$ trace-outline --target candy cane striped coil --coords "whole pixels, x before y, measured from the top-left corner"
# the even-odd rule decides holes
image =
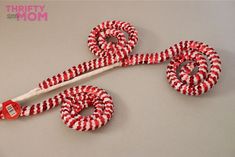
[[[89,72],[94,73],[96,70],[112,66],[115,67],[124,67],[141,64],[156,64],[164,62],[167,60],[171,59],[166,71],[167,79],[170,85],[177,91],[186,95],[196,96],[207,92],[216,84],[219,78],[221,70],[221,62],[219,56],[214,49],[201,42],[195,41],[182,41],[161,52],[142,54],[129,55],[138,42],[138,34],[135,28],[130,23],[118,21],[106,21],[93,28],[88,38],[88,45],[89,49],[97,58],[87,62],[82,63],[54,76],[43,81],[39,85],[38,90],[47,90],[81,76]],[[111,96],[105,91],[97,87],[89,86],[78,86],[66,90],[63,92],[41,103],[28,106],[22,106],[22,110],[20,116],[24,116],[35,115],[55,107],[62,103],[62,105],[60,110],[62,119],[67,126],[76,130],[83,131],[94,130],[106,124],[111,119],[113,112],[113,102]],[[94,106],[95,109],[93,114],[89,116],[83,116],[79,114],[81,110],[89,106]],[[117,38],[117,42],[107,42],[107,38],[112,37]],[[4,115],[0,112],[0,118],[4,120]],[[127,39],[124,32],[125,32],[129,35]]]

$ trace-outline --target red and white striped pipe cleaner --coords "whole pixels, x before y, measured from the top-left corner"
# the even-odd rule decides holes
[[[105,90],[92,86],[81,86],[73,87],[62,92],[49,99],[37,104],[19,107],[19,102],[34,96],[39,95],[74,82],[94,75],[116,67],[124,67],[141,64],[158,64],[172,58],[172,59],[167,67],[166,73],[169,84],[176,90],[185,95],[200,95],[210,90],[218,81],[221,70],[221,63],[219,55],[215,51],[215,50],[202,42],[194,41],[182,41],[161,52],[142,54],[129,55],[137,43],[138,39],[138,35],[136,30],[130,23],[118,21],[106,21],[93,28],[88,38],[88,46],[90,50],[97,58],[87,62],[82,63],[39,83],[38,87],[23,95],[8,101],[2,103],[2,110],[0,110],[0,119],[15,119],[19,116],[24,117],[38,114],[56,107],[60,104],[62,104],[60,111],[62,120],[69,127],[79,131],[83,131],[94,130],[106,124],[111,118],[114,111],[112,98]],[[80,111],[89,106],[94,106],[95,109],[93,114],[89,116],[83,116],[79,114]],[[118,42],[107,42],[107,37],[115,37]],[[128,33],[128,39],[125,38],[124,32]],[[207,60],[208,59],[210,64],[208,69]]]

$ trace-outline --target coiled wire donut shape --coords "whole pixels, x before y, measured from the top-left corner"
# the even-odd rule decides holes
[[[141,64],[157,64],[165,61],[171,58],[171,59],[166,72],[168,82],[174,89],[183,94],[194,96],[200,95],[210,90],[217,82],[219,78],[221,70],[221,63],[220,58],[214,49],[201,42],[195,41],[182,41],[161,52],[142,54],[129,55],[130,53],[136,45],[138,40],[138,34],[135,28],[130,23],[118,21],[106,21],[93,28],[88,38],[88,46],[90,50],[97,58],[87,62],[82,63],[39,83],[40,90],[44,90],[64,82],[71,80],[88,72],[105,67],[110,65],[117,64],[122,67]],[[105,90],[92,86],[77,86],[66,90],[49,99],[37,104],[22,107],[20,116],[26,116],[35,115],[58,106],[58,105],[62,103],[61,109],[60,110],[62,119],[67,126],[79,131],[83,131],[94,130],[106,124],[111,118],[114,111],[112,98]],[[95,108],[94,113],[89,116],[83,116],[79,114],[80,111],[89,106],[94,106]],[[118,42],[107,42],[107,37],[115,37]],[[0,112],[0,118],[4,120],[4,115]],[[128,39],[126,39],[124,32],[128,33]],[[208,68],[207,59],[209,60],[209,66]]]

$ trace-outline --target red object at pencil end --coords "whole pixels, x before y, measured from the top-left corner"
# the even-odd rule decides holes
[[[4,119],[10,120],[14,120],[18,118],[20,116],[21,112],[21,108],[20,104],[11,100],[9,100],[3,103],[2,104],[2,109],[1,111],[4,117]]]

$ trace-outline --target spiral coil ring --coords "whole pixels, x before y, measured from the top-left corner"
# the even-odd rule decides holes
[[[168,82],[174,89],[185,95],[200,95],[210,90],[217,82],[219,78],[221,70],[221,63],[220,58],[214,49],[201,42],[193,41],[182,41],[161,52],[142,54],[129,55],[138,42],[138,34],[135,28],[130,23],[118,21],[106,21],[93,28],[88,38],[88,46],[90,51],[98,58],[75,66],[40,83],[38,87],[42,90],[45,90],[60,83],[68,81],[85,73],[111,65],[119,62],[121,67],[125,67],[133,65],[144,64],[157,64],[165,61],[171,58],[171,59],[166,72]],[[106,124],[112,116],[113,110],[113,104],[111,96],[103,90],[96,87],[88,86],[79,86],[68,89],[52,98],[38,104],[30,106],[23,106],[22,111],[20,116],[27,116],[37,114],[53,108],[62,103],[61,112],[61,117],[65,124],[71,128],[81,131],[93,130]],[[94,106],[95,110],[93,114],[89,116],[83,116],[79,115],[80,111],[89,106]],[[117,38],[117,42],[107,42],[107,38],[112,37]],[[124,32],[128,33],[128,39],[126,39]],[[0,113],[0,118],[4,119],[4,116]],[[207,59],[210,63],[208,66]]]
[[[64,100],[60,110],[62,119],[67,126],[76,130],[81,131],[95,130],[95,129],[100,127],[104,125],[109,121],[112,116],[113,110],[113,104],[111,96],[105,91],[96,87],[90,86],[77,86],[79,87],[72,88],[71,91],[72,94]],[[93,105],[95,109],[93,114],[88,116],[83,116],[79,114],[78,113],[83,109],[88,107]]]

